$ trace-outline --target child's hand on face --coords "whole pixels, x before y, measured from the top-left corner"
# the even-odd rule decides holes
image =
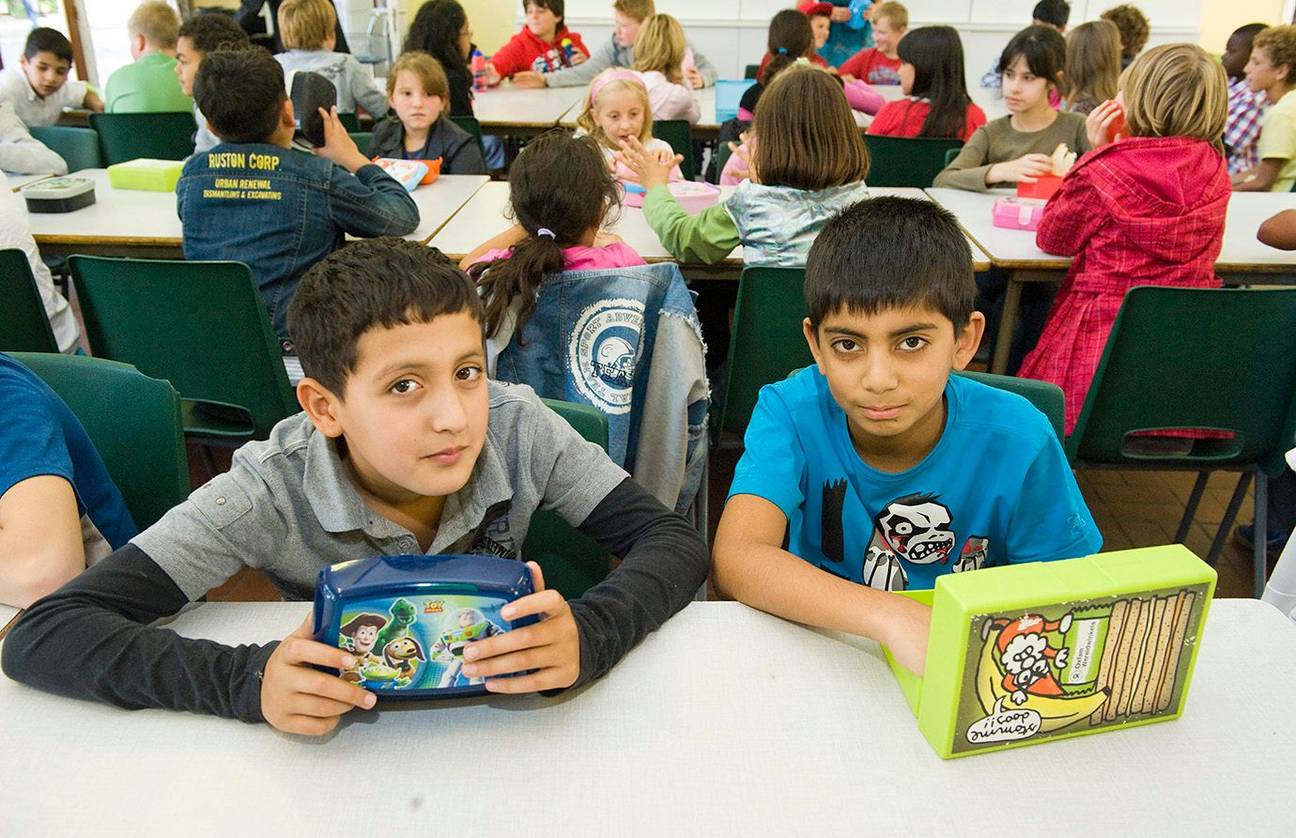
[[[506,605],[501,610],[500,615],[511,622],[529,615],[540,615],[540,622],[469,644],[464,650],[463,675],[469,678],[486,678],[485,689],[498,693],[523,693],[570,687],[580,675],[580,641],[578,629],[569,605],[558,591],[545,589],[539,564],[528,562],[536,592]],[[526,675],[505,678],[496,677],[530,670],[535,670]]]
[[[912,672],[920,676],[924,673],[926,652],[930,630],[931,608],[916,601],[900,595],[893,595],[892,610],[887,619],[885,637],[879,638],[899,663]]]
[[[267,662],[262,676],[261,697],[261,710],[266,722],[283,732],[307,735],[323,735],[334,728],[343,714],[354,708],[371,709],[377,701],[374,694],[335,675],[319,671],[312,664],[340,669],[349,669],[357,663],[351,653],[313,640],[311,631],[312,617],[308,616],[304,622],[281,642]]]
[[[1098,148],[1111,142],[1111,129],[1115,121],[1123,115],[1123,108],[1118,100],[1106,100],[1091,111],[1086,118],[1086,130],[1091,148]]]
[[[615,158],[634,171],[640,184],[647,190],[669,183],[670,174],[674,167],[683,161],[682,155],[672,153],[660,154],[649,152],[636,138],[632,137],[622,141],[622,150],[615,153]]]
[[[541,73],[534,71],[523,71],[513,75],[512,81],[515,86],[528,89],[540,89],[546,87],[546,83]]]
[[[354,173],[360,168],[370,162],[359,150],[356,144],[338,118],[336,105],[327,111],[319,107],[319,112],[323,119],[324,135],[325,144],[316,150],[319,155]]]

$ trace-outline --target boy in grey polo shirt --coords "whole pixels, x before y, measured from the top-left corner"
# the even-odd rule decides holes
[[[296,388],[304,412],[278,423],[266,442],[249,443],[236,453],[231,471],[217,477],[120,550],[30,609],[1,646],[4,673],[44,690],[131,707],[186,709],[270,724],[289,733],[323,734],[353,707],[372,708],[374,694],[313,667],[347,668],[347,652],[310,640],[310,617],[283,642],[233,648],[185,638],[147,624],[174,613],[246,565],[266,571],[287,599],[310,599],[317,572],[327,564],[381,554],[479,552],[516,557],[534,511],[549,508],[623,559],[607,579],[570,604],[544,584],[533,564],[538,592],[512,604],[510,619],[536,613],[542,622],[474,643],[468,648],[464,672],[498,693],[562,689],[602,675],[639,640],[687,603],[708,572],[705,545],[684,519],[660,505],[593,445],[584,441],[527,388],[486,381],[481,303],[470,280],[436,251],[391,238],[358,242],[325,258],[306,273],[289,310],[290,330],[307,376]],[[531,669],[525,677],[494,677]]]

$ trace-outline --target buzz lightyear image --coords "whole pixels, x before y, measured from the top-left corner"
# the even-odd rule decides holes
[[[487,619],[481,611],[475,608],[462,608],[449,617],[446,630],[441,633],[437,641],[431,648],[431,658],[449,663],[437,684],[439,688],[482,684],[485,678],[467,679],[462,674],[464,648],[470,643],[504,633],[503,629]]]

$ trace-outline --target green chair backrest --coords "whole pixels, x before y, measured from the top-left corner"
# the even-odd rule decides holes
[[[59,349],[25,253],[17,249],[0,249],[0,352],[48,352],[57,353]]]
[[[343,127],[348,133],[360,132],[360,122],[358,116],[355,112],[339,112],[338,117],[339,121]]]
[[[956,374],[972,380],[1019,395],[1025,398],[1047,418],[1060,442],[1064,441],[1065,413],[1065,397],[1063,391],[1055,384],[1038,380],[978,372],[964,371]]]
[[[61,156],[65,161],[70,172],[93,168],[102,168],[103,164],[97,131],[90,128],[63,126],[40,126],[29,129],[32,136]]]
[[[547,587],[556,589],[569,599],[580,596],[589,588],[601,582],[612,569],[612,557],[605,549],[552,512],[540,511],[532,516],[522,554],[524,559],[537,561],[541,566]],[[545,404],[569,422],[582,437],[607,449],[609,432],[607,418],[602,412],[590,406],[542,398]]]
[[[918,138],[865,135],[864,139],[870,155],[870,163],[867,181],[870,186],[931,188],[934,177],[946,166],[947,153],[962,148],[963,141],[956,139]]]
[[[473,116],[451,116],[452,121],[459,127],[475,137],[482,156],[484,162],[487,156],[484,144],[482,129],[478,120]]]
[[[958,154],[961,150],[961,145],[960,147],[948,149],[945,153],[945,159],[944,161],[946,168],[957,158]]]
[[[350,137],[356,144],[361,153],[371,157],[370,148],[372,142],[373,132],[348,132]]]
[[[58,394],[85,428],[122,495],[137,526],[142,530],[156,522],[165,512],[185,499],[189,490],[188,468],[181,426],[179,396],[168,382],[148,377],[129,365],[103,359],[56,354],[16,353],[12,356],[31,369]]]
[[[300,410],[284,369],[281,350],[249,268],[240,262],[167,261],[74,256],[68,259],[94,354],[132,364],[146,374],[169,380],[185,399],[239,406],[249,414],[251,435],[264,439],[276,422]]]
[[[1231,439],[1198,440],[1189,454],[1173,457],[1176,465],[1215,467],[1258,465],[1273,476],[1284,468],[1283,456],[1296,433],[1296,290],[1198,289],[1145,286],[1132,288],[1125,296],[1066,450],[1073,463],[1117,464],[1148,463],[1152,456],[1124,450],[1130,432],[1172,428],[1201,428],[1233,431]]]
[[[98,133],[101,155],[105,165],[112,165],[138,158],[150,158],[182,161],[194,152],[193,138],[197,128],[191,111],[153,113],[94,113],[90,115],[91,127]]]
[[[684,159],[680,165],[681,172],[686,180],[693,180],[696,172],[693,153],[693,144],[690,124],[685,120],[654,120],[652,130],[654,137],[666,141],[676,153],[682,155]]]
[[[804,337],[802,322],[806,315],[803,289],[805,269],[748,267],[741,274],[726,366],[726,390],[719,427],[722,432],[742,433],[747,426],[761,387],[783,379],[791,372],[812,363],[813,359]]]
[[[758,76],[760,65],[758,64],[749,64],[745,66],[744,75],[744,79],[756,79]]]

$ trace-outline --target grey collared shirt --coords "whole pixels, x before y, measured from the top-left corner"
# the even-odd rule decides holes
[[[303,412],[277,423],[267,441],[249,443],[236,451],[230,471],[205,484],[132,542],[154,560],[192,601],[225,581],[245,565],[268,573],[287,599],[311,599],[318,571],[331,563],[374,556],[420,553],[415,535],[369,509],[355,490],[334,441],[319,433]],[[529,386],[488,383],[490,413],[486,440],[470,481],[447,499],[440,524],[428,553],[471,552],[517,557],[533,512],[548,508],[575,526],[581,524],[601,501],[628,476],[599,447],[582,439],[561,417],[546,409]]]

